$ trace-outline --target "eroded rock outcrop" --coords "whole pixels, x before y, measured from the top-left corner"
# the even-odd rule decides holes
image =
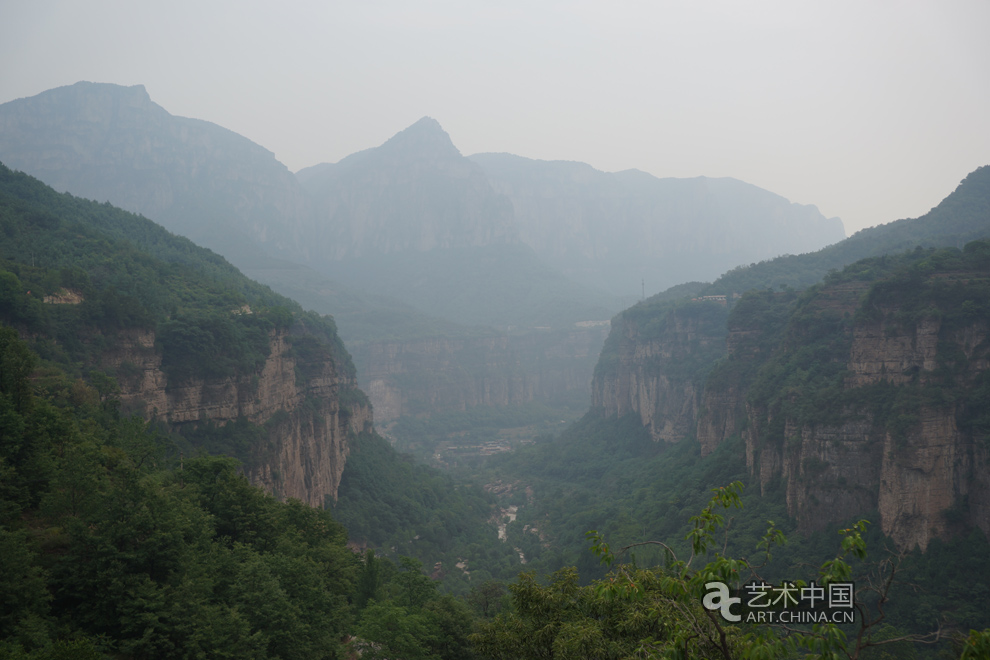
[[[965,528],[977,527],[990,534],[990,505],[986,440],[972,420],[986,404],[969,393],[985,380],[990,352],[990,325],[980,314],[962,311],[979,309],[986,297],[985,280],[972,274],[947,287],[935,277],[895,285],[888,299],[883,290],[862,281],[820,288],[811,298],[795,304],[786,330],[776,334],[779,342],[772,358],[752,349],[759,330],[730,321],[728,359],[709,377],[697,430],[704,454],[738,433],[744,442],[747,467],[764,491],[777,478],[785,481],[787,508],[804,530],[818,530],[869,511],[879,511],[881,529],[900,549],[925,548],[936,537],[945,538]]]
[[[637,306],[616,317],[592,383],[592,407],[604,416],[619,417],[632,413],[638,415],[655,441],[678,442],[694,431],[700,402],[701,384],[697,374],[705,372],[724,353],[726,308],[718,303],[694,302],[683,305],[651,310]]]
[[[114,349],[104,355],[104,364],[116,368],[122,389],[120,398],[123,410],[141,411],[147,419],[161,419],[176,428],[190,428],[208,421],[220,425],[242,418],[265,427],[268,441],[266,446],[254,447],[244,470],[251,481],[282,498],[297,498],[312,506],[323,507],[326,497],[335,498],[347,455],[349,434],[371,428],[372,420],[370,409],[358,403],[340,404],[340,391],[357,385],[338,373],[331,359],[307,366],[304,376],[292,355],[290,336],[283,332],[271,332],[269,354],[259,373],[212,380],[192,379],[172,386],[161,367],[162,357],[155,347],[154,332],[141,331],[122,334]]]
[[[587,397],[589,386],[588,376],[608,330],[607,324],[561,331],[534,332],[518,335],[486,334],[475,337],[433,337],[404,341],[378,341],[352,345],[351,352],[359,370],[361,388],[367,392],[375,411],[376,420],[380,425],[389,423],[404,415],[465,410],[477,406],[510,406],[535,401],[552,402]]]

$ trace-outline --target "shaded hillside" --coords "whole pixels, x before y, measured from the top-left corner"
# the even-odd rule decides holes
[[[580,162],[538,161],[507,154],[479,154],[469,157],[483,168],[496,190],[511,199],[520,238],[549,263],[577,281],[622,295],[638,295],[642,279],[654,291],[691,279],[710,280],[733,265],[784,254],[805,252],[844,239],[844,229],[837,218],[827,219],[813,206],[802,206],[751,185],[730,178],[659,179],[641,171],[602,172]]]
[[[319,509],[335,501],[342,478],[348,482],[348,498],[338,511],[354,525],[358,543],[410,538],[428,531],[430,542],[403,548],[403,554],[417,557],[430,566],[439,561],[452,565],[462,556],[481,570],[492,553],[480,554],[476,547],[496,534],[489,522],[492,501],[473,483],[454,485],[429,467],[402,468],[408,462],[373,432],[367,398],[355,386],[355,371],[329,317],[303,311],[299,305],[249,280],[220,257],[129,212],[55,192],[32,177],[0,168],[0,324],[17,329],[42,360],[41,381],[58,371],[71,381],[59,396],[94,396],[114,413],[137,413],[166,435],[169,455],[223,454],[237,458],[251,481],[281,498],[295,498]],[[384,491],[374,484],[387,465],[400,475]],[[384,501],[402,515],[363,515]],[[467,590],[464,573],[450,577],[451,589]],[[496,554],[499,566],[515,557],[510,548]],[[360,459],[348,472],[347,463],[353,449]],[[379,471],[366,460],[369,455],[382,462]],[[410,510],[406,497],[420,502]]]

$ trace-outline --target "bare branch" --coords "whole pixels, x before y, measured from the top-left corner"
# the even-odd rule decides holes
[[[632,548],[644,545],[659,545],[666,549],[671,555],[675,562],[678,561],[677,557],[672,548],[666,544],[660,541],[642,541],[625,546],[619,549],[616,555],[622,555],[628,550]]]

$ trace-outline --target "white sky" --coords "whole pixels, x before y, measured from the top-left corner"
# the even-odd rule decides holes
[[[271,150],[293,171],[377,145],[426,114],[439,120],[463,154],[497,150],[533,158],[583,161],[608,172],[637,167],[658,176],[733,176],[843,219],[849,234],[863,227],[926,213],[976,167],[990,163],[990,1],[774,1],[717,0],[679,2],[463,0],[265,1],[243,0],[0,0],[0,103],[82,80],[146,86],[153,100],[173,114],[209,120],[237,132]]]

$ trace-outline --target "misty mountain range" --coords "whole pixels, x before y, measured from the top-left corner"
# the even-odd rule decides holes
[[[607,332],[607,320],[642,296],[690,280],[710,280],[735,265],[813,249],[843,239],[841,221],[734,179],[658,179],[642,172],[604,173],[582,163],[536,161],[506,154],[462,155],[437,121],[425,117],[379,146],[292,174],[269,150],[208,121],[176,117],[152,101],[145,88],[82,82],[0,105],[0,161],[41,179],[56,189],[138,212],[224,256],[249,276],[321,313],[333,315],[381,422],[413,410],[461,409],[472,401],[485,405],[530,401],[551,390],[556,401],[588,401],[595,360]]]
[[[339,274],[330,262],[453,249],[522,244],[530,247],[538,258],[577,282],[619,295],[638,297],[642,279],[653,292],[687,280],[712,279],[732,266],[821,247],[844,238],[840,220],[824,218],[814,207],[792,204],[777,195],[732,179],[658,179],[638,170],[608,174],[581,163],[536,161],[506,154],[461,155],[437,121],[425,117],[380,146],[354,154],[337,163],[316,165],[294,175],[262,146],[207,121],[174,117],[151,100],[143,86],[126,87],[82,82],[0,105],[0,159],[10,166],[37,176],[57,189],[137,211],[245,265],[262,252]]]

